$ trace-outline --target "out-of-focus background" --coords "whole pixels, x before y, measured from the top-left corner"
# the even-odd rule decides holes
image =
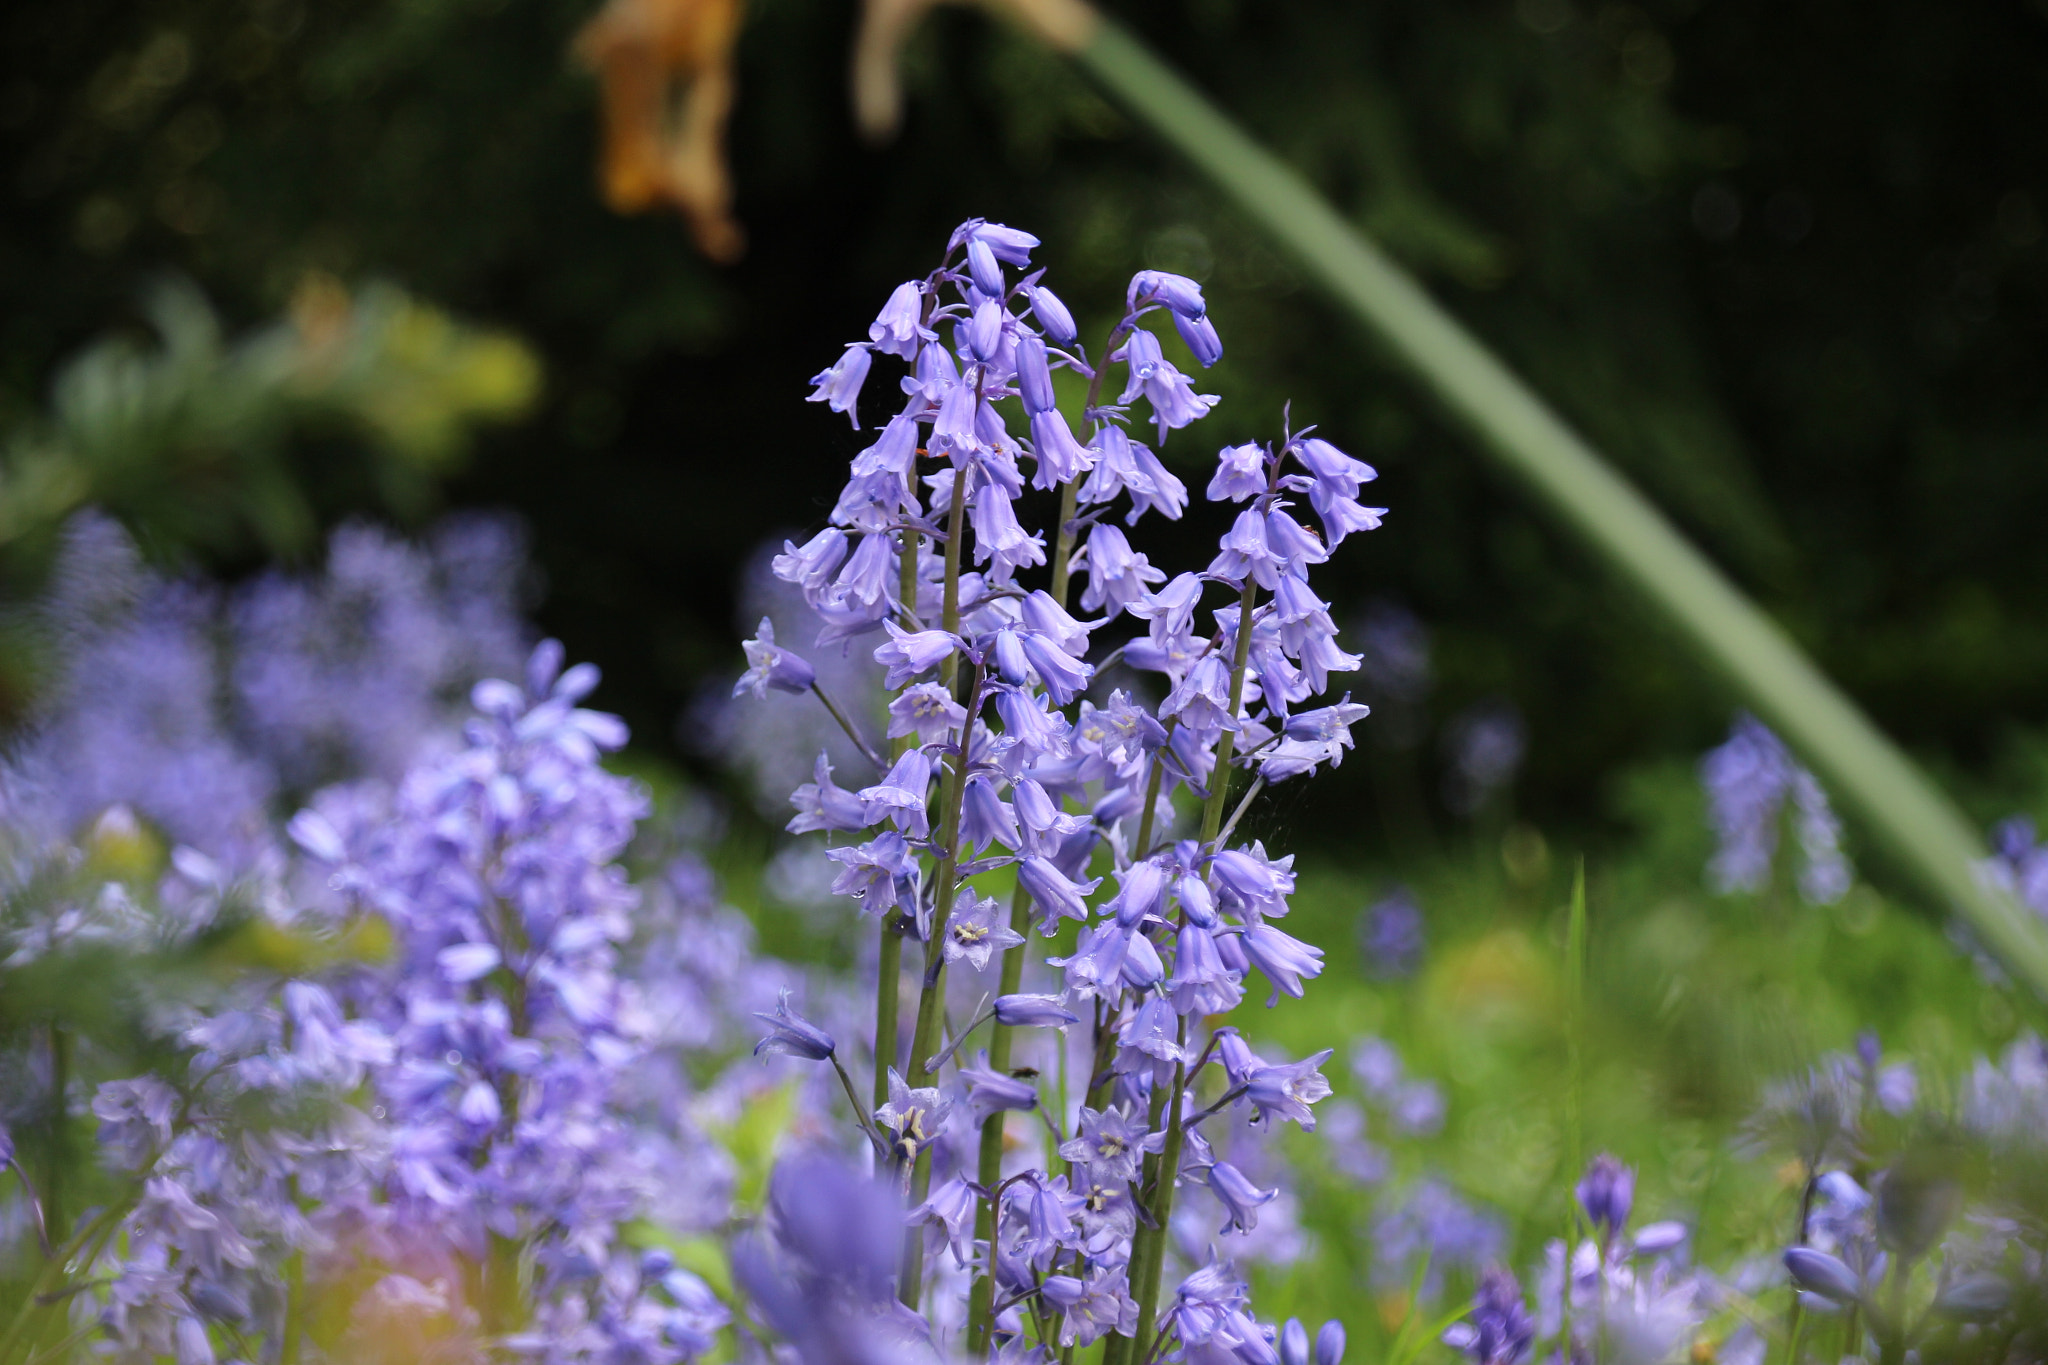
[[[1465,445],[1233,212],[1050,52],[976,14],[940,8],[908,46],[903,134],[879,149],[855,137],[845,91],[853,5],[763,0],[745,11],[729,147],[746,253],[730,267],[707,262],[673,214],[614,215],[597,194],[598,84],[569,51],[589,4],[473,1],[118,3],[8,6],[0,97],[0,401],[11,424],[43,408],[63,360],[109,330],[148,335],[142,303],[168,277],[202,290],[231,332],[283,313],[313,280],[391,281],[464,318],[509,330],[532,348],[542,378],[524,419],[486,431],[463,458],[389,477],[318,429],[293,431],[279,454],[303,507],[269,540],[217,514],[154,518],[146,479],[124,488],[158,556],[235,574],[269,553],[313,554],[319,526],[368,513],[416,526],[449,506],[511,507],[531,528],[539,621],[608,671],[606,698],[665,759],[702,764],[678,722],[705,681],[732,667],[739,571],[764,536],[816,525],[855,437],[843,420],[794,400],[896,280],[920,270],[955,221],[984,214],[1037,232],[1077,309],[1102,314],[1132,268],[1150,265],[1202,277],[1230,346],[1212,444],[1268,431],[1283,404],[1380,469],[1389,527],[1329,572],[1343,612],[1409,611],[1429,630],[1433,679],[1414,758],[1432,795],[1442,782],[1445,722],[1479,702],[1514,708],[1528,736],[1516,808],[1549,821],[1607,822],[1617,768],[1702,747],[1725,728],[1731,700]],[[1989,778],[2048,713],[2042,401],[2047,15],[2034,4],[1434,3],[1249,5],[1204,0],[1113,7],[1418,272],[1772,610],[1890,732],[1937,763]],[[1298,819],[1320,835],[1383,840],[1368,764],[1327,781]],[[1214,452],[1168,449],[1187,470]],[[11,583],[40,561],[14,553]]]
[[[1262,1026],[1283,1050],[1340,1046],[1335,1142],[1300,1145],[1308,1182],[1276,1241],[1266,1313],[1329,1311],[1363,1278],[1394,1329],[1422,1246],[1458,1287],[1491,1258],[1528,1259],[1561,1218],[1563,901],[1580,856],[1591,886],[1585,1139],[1642,1165],[1646,1209],[1695,1219],[1703,1249],[1749,1246],[1782,1220],[1786,1188],[1730,1145],[1761,1084],[1870,1029],[1935,1070],[2008,1044],[2030,1008],[1848,828],[1849,885],[1803,897],[1791,832],[1760,880],[1718,878],[1699,755],[1726,740],[1739,704],[1644,606],[1505,481],[1237,213],[1051,52],[973,11],[935,9],[904,50],[904,127],[882,146],[855,135],[846,78],[856,7],[822,0],[757,0],[740,13],[726,154],[743,243],[708,257],[677,213],[615,213],[600,190],[601,83],[575,49],[590,0],[16,0],[0,22],[0,725],[43,736],[59,649],[36,605],[64,592],[65,528],[88,505],[118,518],[161,580],[215,579],[256,595],[271,568],[337,574],[377,559],[371,521],[428,546],[413,573],[554,637],[606,672],[595,702],[631,723],[630,766],[673,800],[775,952],[844,964],[856,950],[778,834],[791,747],[723,705],[753,621],[777,605],[760,572],[762,547],[818,528],[862,435],[803,395],[899,280],[928,271],[955,222],[980,215],[1034,231],[1063,296],[1096,332],[1141,266],[1199,278],[1229,350],[1200,385],[1223,399],[1197,444],[1164,449],[1191,484],[1223,443],[1273,435],[1284,408],[1381,472],[1370,499],[1393,510],[1317,576],[1364,667],[1352,685],[1376,710],[1342,769],[1255,807],[1245,828],[1304,857],[1298,933],[1330,948],[1331,970],[1308,1001]],[[1985,826],[2048,810],[2048,329],[2048,4],[1389,0],[1370,4],[1194,1],[1109,5],[1371,233],[1633,478]],[[1154,559],[1205,560],[1196,527]],[[318,763],[288,778],[279,801],[326,778]],[[420,687],[467,680],[459,659]]]

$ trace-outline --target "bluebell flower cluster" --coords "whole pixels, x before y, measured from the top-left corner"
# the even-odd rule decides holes
[[[1727,741],[1702,757],[1699,771],[1718,845],[1708,867],[1708,880],[1719,893],[1763,891],[1770,883],[1788,800],[1793,811],[1801,859],[1796,885],[1802,898],[1810,904],[1829,904],[1842,899],[1853,883],[1853,867],[1841,848],[1841,825],[1816,777],[1795,761],[1781,739],[1752,716],[1737,717]]]
[[[760,957],[746,918],[724,904],[684,830],[649,829],[646,793],[603,767],[626,736],[620,721],[580,705],[598,679],[545,642],[508,683],[471,676],[524,653],[506,585],[517,581],[516,543],[493,524],[454,523],[419,550],[368,530],[342,533],[320,578],[269,576],[233,593],[155,579],[111,523],[89,518],[73,527],[48,619],[59,681],[27,742],[0,772],[0,957],[12,970],[65,954],[156,953],[186,964],[228,946],[210,972],[135,977],[129,1011],[170,1063],[124,1077],[91,1035],[64,1041],[46,1025],[1,1056],[0,1149],[10,1122],[96,1121],[110,1196],[82,1211],[22,1165],[4,1210],[9,1227],[32,1224],[48,1259],[21,1324],[54,1314],[97,1350],[125,1359],[418,1358],[684,1362],[730,1337],[731,1308],[654,1238],[707,1235],[731,1221],[739,1172],[711,1132],[773,1099],[796,1132],[815,1131],[832,1096],[799,1067],[736,1062],[791,970]],[[109,725],[130,750],[71,766],[54,745]],[[331,778],[287,824],[272,814],[285,796]],[[803,1005],[842,1028],[840,1001],[811,987]],[[0,1347],[0,1360],[49,1343],[41,1330]],[[231,786],[184,783],[210,764]]]
[[[169,840],[205,850],[237,872],[248,870],[268,847],[277,807],[330,783],[368,777],[395,781],[426,746],[455,729],[463,698],[476,680],[516,669],[529,639],[515,599],[523,548],[512,525],[493,519],[451,519],[416,546],[369,527],[347,526],[333,536],[322,575],[266,574],[230,592],[189,580],[168,580],[146,568],[122,527],[102,515],[86,512],[67,526],[52,589],[39,613],[50,647],[52,681],[47,700],[4,765],[8,822],[47,841],[69,841],[111,807],[121,807]]]
[[[897,287],[868,331],[815,379],[811,398],[859,423],[887,357],[903,366],[895,405],[854,460],[827,525],[776,558],[773,571],[811,606],[820,658],[861,650],[884,669],[889,701],[885,755],[843,719],[868,768],[853,778],[822,758],[793,796],[792,831],[833,835],[834,889],[875,922],[882,943],[874,1111],[856,1115],[912,1224],[893,1281],[894,1298],[936,1347],[978,1359],[1037,1360],[1108,1337],[1112,1363],[1168,1358],[1267,1365],[1299,1344],[1253,1318],[1229,1249],[1274,1217],[1267,1165],[1241,1152],[1240,1128],[1315,1127],[1327,1051],[1287,1064],[1263,1058],[1223,1020],[1261,977],[1269,1006],[1322,973],[1323,952],[1284,930],[1294,860],[1233,839],[1237,816],[1259,788],[1342,763],[1364,704],[1321,700],[1335,675],[1358,668],[1309,577],[1348,536],[1375,528],[1385,512],[1358,500],[1374,471],[1307,429],[1221,450],[1204,493],[1230,521],[1207,567],[1171,574],[1132,543],[1146,515],[1181,519],[1191,496],[1157,449],[1216,405],[1169,354],[1170,335],[1199,369],[1223,354],[1200,284],[1159,270],[1138,272],[1100,351],[1090,355],[1072,313],[1032,266],[1035,237],[978,219],[956,230],[936,271]],[[982,968],[994,959],[1003,982],[992,1005],[947,1042],[943,1018],[948,968]],[[1064,1106],[1052,1104],[1039,1070],[1014,1065],[1017,1032],[1061,1031],[1078,1072]],[[787,633],[748,641],[748,688],[804,675]],[[901,1035],[891,1021],[904,946],[919,950],[915,1018]],[[1055,937],[1053,993],[1019,991],[1026,955]],[[939,1314],[948,1262],[968,1278],[965,1325]],[[1173,1226],[1198,1256],[1162,1298]],[[1099,681],[1110,664],[1157,678],[1153,691]],[[1006,1158],[1005,1120],[1047,1135]],[[1213,1211],[1198,1230],[1180,1213],[1194,1190]],[[776,1020],[775,1045],[800,1051],[793,1021]],[[993,1029],[985,1052],[960,1046],[985,1021]],[[994,893],[1007,880],[1017,889],[1006,913]],[[1340,1331],[1324,1333],[1324,1356],[1341,1351]]]
[[[310,976],[244,975],[224,997],[182,1010],[176,1038],[192,1057],[188,1082],[155,1074],[102,1084],[93,1102],[106,1160],[135,1179],[134,1194],[105,1230],[103,1323],[122,1350],[203,1363],[223,1336],[287,1341],[295,1298],[368,1284],[353,1321],[394,1332],[432,1331],[456,1354],[506,1353],[537,1360],[684,1361],[708,1351],[730,1314],[700,1279],[624,1233],[655,1204],[661,1173],[633,1120],[634,1076],[660,1032],[652,1002],[619,970],[640,896],[617,863],[646,807],[643,793],[599,764],[626,736],[617,719],[576,705],[597,681],[588,665],[562,671],[560,645],[547,641],[531,656],[523,683],[480,682],[460,745],[421,761],[394,787],[366,782],[323,790],[288,826],[308,877],[296,886],[231,879],[194,849],[176,860],[196,902],[264,894],[266,911],[288,926],[329,937],[367,919],[390,928],[390,958]]]

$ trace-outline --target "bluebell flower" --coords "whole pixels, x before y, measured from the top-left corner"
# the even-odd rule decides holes
[[[1092,1259],[1113,1264],[1125,1256],[1139,1223],[1132,1182],[1111,1176],[1094,1167],[1082,1165],[1071,1168],[1070,1186],[1080,1201],[1075,1212],[1083,1252]]]
[[[1073,657],[1050,637],[1035,630],[1025,630],[1017,633],[1023,652],[1031,667],[1032,672],[1056,705],[1069,705],[1092,681],[1094,674],[1093,666]]]
[[[1034,901],[1042,915],[1040,932],[1050,935],[1061,918],[1069,918],[1084,922],[1089,918],[1085,897],[1099,884],[1099,877],[1084,882],[1069,878],[1046,857],[1033,855],[1025,858],[1018,865],[1018,883]]]
[[[1084,928],[1081,932],[1074,952],[1063,957],[1048,957],[1047,964],[1064,971],[1067,989],[1085,999],[1114,999],[1124,984],[1123,967],[1134,940],[1134,932],[1113,922]]]
[[[922,342],[936,340],[936,335],[922,325],[923,296],[916,283],[904,282],[895,288],[878,316],[868,329],[872,349],[908,360],[914,359]]]
[[[1840,1259],[1809,1247],[1794,1247],[1784,1253],[1783,1261],[1794,1282],[1801,1288],[1833,1303],[1844,1305],[1857,1304],[1863,1299],[1864,1287],[1860,1278]]]
[[[803,590],[807,597],[814,598],[830,586],[846,555],[847,535],[837,527],[826,527],[800,547],[785,540],[783,553],[773,559],[772,571],[777,578],[795,584]]]
[[[1220,337],[1213,323],[1205,317],[1192,319],[1177,312],[1172,316],[1175,328],[1200,365],[1207,369],[1222,358],[1223,346]]]
[[[1068,483],[1093,469],[1096,457],[1094,453],[1075,438],[1065,418],[1057,409],[1047,408],[1030,414],[1029,427],[1037,464],[1031,483],[1035,487],[1046,489]]]
[[[764,697],[768,688],[797,694],[807,691],[815,681],[815,671],[807,661],[776,645],[772,620],[763,616],[754,638],[741,642],[750,667],[734,685],[733,696],[749,693],[757,698]]]
[[[888,1076],[888,1100],[874,1114],[877,1126],[890,1137],[892,1153],[901,1161],[914,1160],[919,1152],[942,1136],[954,1105],[935,1087],[910,1087],[892,1066]]]
[[[1058,1154],[1071,1162],[1088,1167],[1099,1178],[1123,1181],[1136,1180],[1143,1155],[1162,1151],[1165,1139],[1164,1132],[1151,1132],[1143,1118],[1120,1106],[1098,1111],[1084,1105],[1081,1109],[1077,1135],[1059,1147]]]
[[[1840,827],[1817,780],[1795,760],[1775,734],[1747,714],[1738,716],[1727,741],[1701,758],[1700,773],[1718,843],[1708,870],[1710,882],[1721,892],[1761,890],[1768,883],[1787,796],[1795,805],[1803,861],[1798,880],[1802,897],[1817,905],[1840,899],[1853,880],[1853,870],[1839,848]]]
[[[1148,1056],[1157,1062],[1168,1064],[1188,1060],[1187,1053],[1177,1042],[1178,1020],[1170,1002],[1163,996],[1154,995],[1147,998],[1134,1010],[1127,1011],[1118,1036],[1120,1046]]]
[[[907,749],[878,784],[861,789],[858,794],[866,821],[872,825],[886,820],[911,837],[923,838],[929,830],[926,800],[932,777],[932,761],[920,748]]]
[[[936,668],[945,659],[965,646],[958,636],[943,630],[906,631],[886,620],[883,624],[892,639],[874,650],[875,661],[886,667],[885,686],[893,689],[903,687],[913,679]]]
[[[970,507],[970,517],[975,539],[975,563],[990,563],[992,579],[1007,583],[1017,568],[1044,564],[1044,536],[1038,533],[1026,534],[1016,519],[1010,491],[991,481],[976,492]]]
[[[1212,736],[1226,730],[1238,730],[1240,721],[1230,710],[1230,668],[1221,656],[1211,652],[1196,660],[1160,707],[1161,718],[1179,718],[1182,727],[1204,736]]]
[[[788,1258],[782,1277],[816,1299],[850,1297],[855,1303],[878,1304],[888,1299],[903,1215],[896,1191],[831,1154],[805,1150],[778,1162],[769,1180],[767,1215],[778,1245]]]
[[[970,275],[976,289],[993,299],[1002,297],[1006,289],[1000,265],[988,242],[979,236],[970,236],[966,244],[967,262]]]
[[[1283,1065],[1267,1065],[1251,1070],[1245,1081],[1246,1089],[1245,1100],[1256,1110],[1256,1122],[1269,1122],[1275,1117],[1296,1123],[1305,1131],[1314,1131],[1315,1119],[1310,1106],[1331,1094],[1331,1088],[1319,1068],[1333,1051],[1325,1049],[1301,1061]]]
[[[1074,572],[1087,574],[1087,584],[1080,601],[1084,610],[1102,610],[1112,617],[1146,596],[1151,585],[1166,581],[1165,572],[1152,566],[1146,556],[1134,551],[1123,531],[1112,525],[1098,523],[1090,530],[1084,553],[1076,557]]]
[[[1218,1162],[1203,1170],[1202,1179],[1228,1211],[1229,1218],[1219,1231],[1251,1232],[1257,1227],[1259,1207],[1275,1199],[1279,1192],[1277,1188],[1260,1190],[1235,1166],[1227,1162]]]
[[[832,885],[833,893],[861,900],[866,913],[880,914],[894,902],[895,880],[912,875],[915,866],[908,847],[901,833],[886,831],[866,844],[829,849],[826,856],[843,864]]]
[[[870,624],[880,621],[889,609],[895,585],[897,555],[891,536],[871,533],[864,535],[840,569],[825,598],[813,606],[834,606],[842,611],[850,633],[856,633]]]
[[[809,382],[817,386],[807,401],[824,401],[835,412],[846,413],[855,429],[859,429],[856,407],[860,389],[870,369],[872,358],[866,344],[856,343],[848,346],[834,365],[814,376]]]
[[[1128,382],[1118,401],[1126,406],[1141,396],[1151,405],[1154,423],[1161,441],[1169,430],[1182,428],[1206,416],[1218,400],[1215,395],[1201,395],[1194,392],[1191,381],[1165,358],[1156,335],[1139,328],[1110,359],[1121,360],[1127,365]],[[1147,476],[1157,477],[1151,469],[1145,469]]]
[[[1314,1345],[1314,1365],[1342,1365],[1346,1344],[1346,1333],[1341,1321],[1333,1319],[1324,1323],[1317,1333]]]
[[[963,887],[948,918],[943,953],[946,962],[965,961],[975,971],[986,970],[993,954],[1005,951],[1024,942],[1023,937],[1012,930],[1001,920],[999,903],[992,897],[979,897],[970,889]]]
[[[759,1056],[768,1053],[787,1055],[814,1061],[828,1060],[836,1052],[836,1042],[829,1034],[791,1009],[789,1005],[790,992],[785,987],[773,1015],[757,1013],[755,1017],[770,1025],[771,1032],[756,1044],[753,1055]]]
[[[1267,1007],[1272,1007],[1282,993],[1298,999],[1303,996],[1302,979],[1319,977],[1323,969],[1322,950],[1295,938],[1268,924],[1256,922],[1244,926],[1241,942],[1245,955],[1251,964],[1267,977],[1274,990]]]
[[[1020,400],[1027,414],[1034,415],[1056,409],[1056,400],[1045,342],[1041,338],[1027,335],[1019,339],[1016,349],[1016,371],[1015,382]]]
[[[1095,1268],[1083,1281],[1064,1275],[1047,1276],[1041,1287],[1041,1294],[1063,1312],[1059,1340],[1063,1347],[1086,1347],[1110,1331],[1128,1336],[1136,1331],[1139,1307],[1128,1291],[1125,1266]]]
[[[1212,931],[1189,923],[1179,930],[1173,972],[1168,983],[1168,990],[1175,1009],[1181,1014],[1199,1016],[1224,1013],[1234,1008],[1243,996],[1238,973],[1227,968],[1221,959]]]
[[[976,219],[965,228],[970,240],[982,242],[996,259],[1010,265],[1020,268],[1030,265],[1030,252],[1040,245],[1040,239],[1028,232],[1002,224]]]
[[[954,697],[951,691],[937,682],[924,682],[908,686],[888,707],[890,720],[886,735],[891,738],[916,734],[920,745],[936,744],[964,726],[967,719],[966,709]]]
[[[1378,477],[1371,467],[1352,458],[1321,438],[1307,437],[1294,444],[1289,450],[1314,476],[1309,498],[1322,522],[1329,546],[1333,548],[1352,532],[1377,529],[1387,509],[1363,507],[1356,501],[1361,484]]]
[[[928,1254],[941,1246],[948,1248],[957,1267],[966,1268],[973,1257],[974,1239],[973,1233],[978,1197],[975,1187],[960,1177],[956,1176],[936,1184],[926,1201],[905,1215],[908,1223],[925,1227]]]
[[[1614,1237],[1626,1225],[1632,1208],[1635,1175],[1633,1170],[1611,1154],[1602,1153],[1593,1158],[1576,1189],[1576,1197],[1587,1218],[1603,1237]]]
[[[998,1022],[1015,1027],[1046,1027],[1062,1029],[1067,1025],[1078,1022],[1079,1016],[1065,1007],[1061,997],[1024,993],[998,996],[992,1007]]]
[[[1166,972],[1162,961],[1150,938],[1140,930],[1130,935],[1121,967],[1121,976],[1125,985],[1143,995],[1164,984]]]
[[[1118,893],[1102,905],[1104,913],[1113,915],[1118,925],[1128,930],[1162,916],[1167,886],[1166,870],[1155,860],[1147,858],[1115,873],[1121,885]]]
[[[1021,1226],[1014,1245],[1023,1258],[1036,1270],[1047,1270],[1061,1252],[1074,1244],[1078,1231],[1073,1219],[1081,1200],[1069,1190],[1065,1175],[1049,1175],[1031,1170],[1009,1190],[1007,1204]]]
[[[791,833],[803,833],[824,829],[840,831],[858,830],[868,826],[863,804],[855,794],[837,786],[832,780],[832,765],[822,751],[817,758],[812,782],[800,785],[791,794],[790,803],[799,813],[784,827]]]
[[[994,1112],[1035,1109],[1038,1102],[1037,1088],[1029,1081],[993,1070],[988,1064],[987,1055],[984,1051],[974,1065],[962,1066],[959,1070],[960,1079],[967,1085],[967,1099],[977,1122]]]
[[[963,328],[964,349],[977,360],[987,362],[995,359],[999,354],[1003,343],[1004,321],[1009,315],[996,298],[985,298],[975,306]]]
[[[1226,446],[1219,453],[1217,470],[1206,490],[1206,497],[1211,501],[1238,501],[1267,492],[1267,456],[1264,448],[1252,442],[1236,446]]]
[[[1456,1324],[1444,1334],[1444,1342],[1470,1356],[1476,1365],[1519,1365],[1533,1353],[1537,1326],[1526,1307],[1520,1285],[1511,1272],[1495,1265],[1481,1275],[1469,1322]]]
[[[965,844],[980,852],[994,843],[1015,851],[1022,845],[1023,839],[1012,808],[1001,799],[993,779],[986,774],[976,773],[969,777],[962,804],[962,830]]]
[[[1287,898],[1293,893],[1295,880],[1292,869],[1293,855],[1274,860],[1267,857],[1261,844],[1255,841],[1250,849],[1229,849],[1216,854],[1210,865],[1211,875],[1226,906],[1246,905],[1262,916],[1283,917],[1288,911]]]
[[[1200,286],[1196,281],[1177,274],[1149,269],[1134,273],[1127,290],[1127,307],[1134,309],[1147,302],[1162,303],[1177,315],[1199,320],[1206,316],[1206,303]]]

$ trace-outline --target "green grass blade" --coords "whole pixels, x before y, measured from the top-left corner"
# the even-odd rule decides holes
[[[2010,971],[2048,997],[2048,927],[1979,881],[1972,866],[1984,853],[1981,841],[1953,804],[1829,682],[1780,629],[1677,532],[1661,512],[1599,456],[1515,375],[1296,173],[1263,148],[1126,30],[1103,18],[1071,55],[1133,114],[1184,154],[1418,376],[1444,406],[1623,577],[1635,584],[1709,663],[1727,676],[1752,709],[1786,736],[1845,806],[1937,903],[1959,912]]]

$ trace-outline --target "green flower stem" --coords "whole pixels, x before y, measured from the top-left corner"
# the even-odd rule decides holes
[[[1131,1342],[1147,1343],[1152,1335],[1163,1268],[1164,1248],[1184,1142],[1183,1109],[1189,1077],[1185,1061],[1176,1064],[1170,1096],[1164,1147],[1153,1166],[1149,1157],[1147,1181],[1142,1190],[1153,1224],[1139,1228],[1134,1242],[1130,1283],[1139,1303],[1135,1338],[1113,1338],[1105,1365],[1145,1365],[1131,1359]],[[1257,593],[1257,582],[1248,578],[1240,594],[1229,695],[1229,712],[1234,718],[1242,708]],[[1203,813],[1200,839],[1205,846],[1217,838],[1227,800],[1235,733],[1226,729],[1220,738]],[[1155,1095],[1150,1122],[1156,1132],[1160,1126],[1161,1096]],[[1187,1019],[1181,1017],[1177,1040],[1184,1051],[1187,1040]]]
[[[1253,632],[1253,617],[1257,591],[1256,581],[1248,577],[1240,596],[1229,696],[1229,713],[1234,720],[1242,709],[1249,654]],[[1200,838],[1205,846],[1217,838],[1227,802],[1231,764],[1235,751],[1235,731],[1225,729],[1218,742],[1215,764],[1210,777],[1210,789],[1204,807]]]
[[[984,695],[985,670],[977,662],[969,690],[968,719],[962,729],[960,748],[938,786],[943,813],[939,844],[945,851],[936,875],[929,936],[925,944],[923,982],[908,1064],[907,1084],[914,1089],[930,1084],[930,1064],[943,1007],[946,975],[943,948],[958,874],[961,815],[971,751],[973,718],[979,711]],[[899,1269],[898,1300],[915,1309],[923,1268],[923,1229],[915,1226],[906,1229]],[[929,1192],[932,1161],[929,1143],[915,1155],[908,1198],[911,1207],[923,1203]],[[957,629],[957,602],[953,602],[949,629]],[[956,596],[958,586],[948,577],[948,598]]]
[[[1067,605],[1072,552],[1076,541],[1077,485],[1072,480],[1062,487],[1049,594],[1062,609]],[[1010,929],[1026,941],[1004,951],[1001,960],[998,995],[1018,992],[1030,935],[1030,898],[1020,885],[1014,892],[1010,914]],[[968,1343],[970,1358],[985,1356],[993,1318],[993,1281],[989,1275],[978,1275],[971,1286]],[[993,1191],[1001,1175],[1001,1159],[1006,1113],[997,1110],[982,1121],[976,1178],[983,1189]],[[997,1021],[991,1028],[989,1066],[997,1072],[1007,1071],[1012,1061],[1014,1028]],[[996,1204],[993,1198],[982,1198],[977,1204],[975,1236],[992,1247],[996,1233]]]
[[[890,907],[884,909],[879,934],[879,960],[876,1005],[875,1060],[872,1093],[876,1110],[888,1102],[888,1073],[895,1067],[899,1026],[901,983],[901,965],[903,937],[894,926],[895,910]]]
[[[1778,729],[1938,906],[1953,907],[2013,974],[2048,996],[2048,928],[2025,914],[2012,898],[1982,884],[1973,870],[1984,854],[1982,841],[1952,802],[1833,685],[1773,622],[1677,532],[1660,511],[1603,460],[1532,391],[1292,169],[1275,157],[1122,27],[1089,11],[1080,23],[1035,26],[1065,50],[1132,114],[1183,154],[1296,260],[1347,313],[1366,326],[1504,466],[1518,476],[1617,573],[1638,588],[1705,661],[1725,675],[1749,706]]]
[[[873,1108],[878,1110],[888,1101],[888,1072],[896,1065],[899,1028],[903,934],[896,927],[897,916],[892,908],[884,908],[880,916],[873,1087]],[[899,625],[906,630],[916,630],[914,617],[922,536],[904,530],[899,551]],[[913,738],[906,735],[888,741],[891,760],[901,757]]]
[[[1027,943],[1005,951],[1002,957],[998,995],[1014,994],[1020,987],[1030,927],[1031,898],[1020,885],[1014,893],[1010,913],[1010,930],[1026,937]],[[982,1121],[976,1178],[983,1189],[993,1191],[1000,1178],[1006,1111],[996,1111]],[[968,1343],[969,1358],[978,1359],[985,1355],[992,1323],[993,1279],[983,1273],[975,1278],[971,1289]],[[1014,1043],[1014,1028],[998,1022],[992,1026],[989,1051],[989,1068],[1001,1074],[1011,1066]],[[993,1246],[996,1230],[996,1204],[992,1198],[983,1198],[977,1202],[975,1238]]]

